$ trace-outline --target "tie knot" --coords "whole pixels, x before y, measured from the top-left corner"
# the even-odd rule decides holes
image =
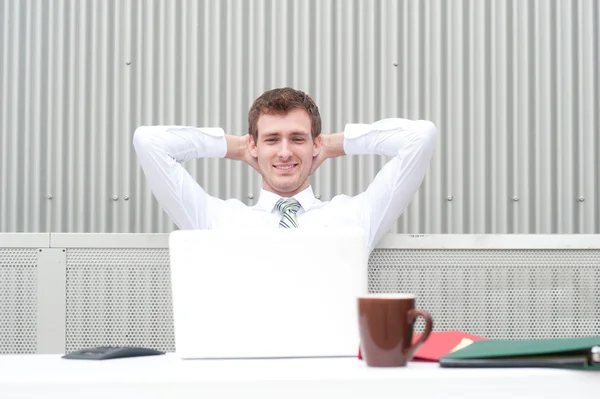
[[[286,198],[281,198],[277,203],[276,205],[278,209],[281,213],[285,213],[290,212],[294,214],[299,210],[300,206],[300,204],[296,199],[292,198],[284,199]]]

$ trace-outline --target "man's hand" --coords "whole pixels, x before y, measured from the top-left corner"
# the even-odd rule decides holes
[[[314,173],[319,167],[323,162],[324,160],[328,158],[327,155],[326,151],[324,147],[321,147],[320,153],[317,156],[313,157],[312,167],[311,168],[310,175],[314,174]]]
[[[343,142],[344,138],[343,133],[335,133],[331,134],[321,135],[321,150],[319,154],[313,158],[313,162],[310,173],[312,175],[326,159],[330,158],[334,158],[340,156],[345,155],[343,147]]]
[[[227,144],[227,152],[225,158],[236,160],[241,160],[249,165],[259,173],[258,163],[256,159],[250,153],[248,145],[248,134],[243,136],[225,135],[226,140]]]

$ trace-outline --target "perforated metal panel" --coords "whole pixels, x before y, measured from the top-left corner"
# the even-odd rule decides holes
[[[67,351],[93,346],[108,345],[139,345],[169,351],[175,351],[168,249],[67,249],[67,288],[66,347]]]
[[[378,248],[373,251],[369,264],[369,291],[374,292],[411,292],[417,295],[417,306],[433,314],[435,331],[456,329],[491,338],[523,339],[579,336],[600,334],[600,299],[597,294],[600,289],[600,250],[460,249],[394,249]],[[149,249],[67,249],[67,285],[66,350],[73,350],[88,346],[107,345],[141,345],[169,351],[175,351],[168,250],[163,248]],[[423,329],[419,321],[417,330]]]
[[[24,354],[35,353],[37,348],[37,335],[36,331],[37,303],[36,297],[37,293],[37,249],[23,248],[0,249],[0,354]]]
[[[377,249],[372,254],[369,267],[369,292],[409,292],[417,295],[417,306],[432,314],[435,330],[446,330],[455,329],[490,338],[523,339],[600,335],[600,250],[495,250]],[[418,321],[417,328],[421,332],[424,323]]]

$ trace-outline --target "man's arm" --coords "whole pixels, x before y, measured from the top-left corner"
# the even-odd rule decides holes
[[[438,133],[434,124],[428,121],[393,118],[378,121],[372,124],[347,124],[343,133],[337,133],[323,137],[324,159],[345,154],[351,155],[376,154],[394,157],[378,173],[366,191],[353,198],[360,208],[360,218],[368,233],[370,250],[374,247],[404,211],[419,188],[423,180],[436,146]]]
[[[207,194],[181,164],[186,161],[197,158],[227,158],[244,160],[240,155],[239,149],[244,137],[225,135],[221,128],[202,128],[178,126],[140,126],[134,133],[133,144],[140,163],[152,192],[164,210],[175,224],[181,229],[206,229],[210,228],[213,218],[223,211],[224,201]]]

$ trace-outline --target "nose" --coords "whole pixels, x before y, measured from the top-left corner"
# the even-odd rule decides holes
[[[289,143],[286,139],[281,141],[281,146],[278,152],[278,157],[282,159],[282,160],[286,160],[290,158],[292,154]]]

